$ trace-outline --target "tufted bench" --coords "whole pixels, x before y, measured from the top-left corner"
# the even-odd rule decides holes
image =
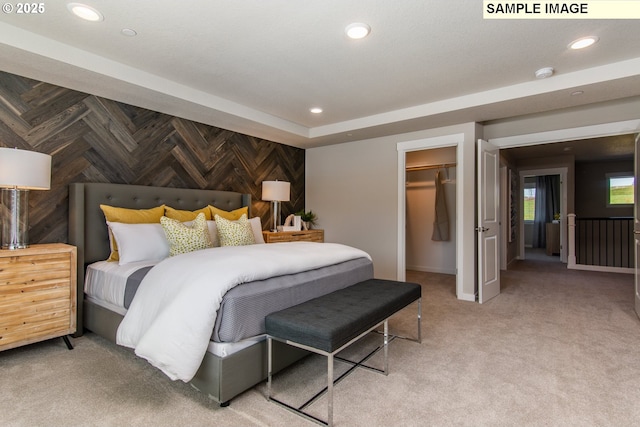
[[[383,342],[382,348],[384,352],[384,370],[380,370],[361,364],[373,354],[358,362],[351,362],[354,368],[360,366],[380,371],[386,375],[388,371],[388,318],[414,301],[418,301],[418,337],[416,341],[421,342],[421,288],[419,284],[377,279],[370,279],[269,315],[265,318],[268,352],[268,369],[267,398],[311,420],[331,426],[333,422],[333,364],[335,355],[371,331],[384,324]],[[274,339],[328,357],[327,376],[328,417],[326,422],[303,411],[304,407],[313,402],[324,390],[301,407],[295,408],[272,397],[272,343]]]

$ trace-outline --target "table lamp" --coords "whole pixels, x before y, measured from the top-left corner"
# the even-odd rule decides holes
[[[290,182],[277,181],[263,181],[262,186],[262,200],[267,201],[271,201],[273,227],[272,227],[271,231],[277,231],[277,229],[280,224],[280,202],[290,200]]]
[[[18,249],[28,247],[28,196],[29,190],[50,190],[51,174],[51,156],[46,154],[32,151],[10,148],[0,148],[0,181],[2,209],[2,249]]]

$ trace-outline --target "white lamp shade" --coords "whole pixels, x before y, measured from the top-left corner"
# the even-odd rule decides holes
[[[49,190],[51,181],[51,156],[46,154],[32,151],[9,148],[0,148],[0,187],[7,188],[13,188],[33,190]]]
[[[263,181],[262,186],[262,200],[267,201],[290,201],[290,183],[282,181]]]

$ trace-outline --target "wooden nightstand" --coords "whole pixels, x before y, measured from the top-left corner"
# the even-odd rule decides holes
[[[72,348],[67,336],[76,331],[76,265],[77,251],[75,246],[57,243],[53,244],[36,244],[24,249],[10,250],[0,250],[0,351],[36,342],[59,337],[63,337],[68,347]]]
[[[274,232],[268,231],[263,231],[263,236],[266,243],[289,242],[298,241],[306,241],[324,243],[324,231],[320,230],[312,229],[313,230],[293,231]]]

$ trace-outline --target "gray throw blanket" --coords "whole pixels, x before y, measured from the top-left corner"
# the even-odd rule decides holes
[[[434,227],[432,235],[432,241],[449,241],[449,223],[445,197],[444,187],[441,181],[440,175],[440,171],[437,171],[435,181],[436,190],[435,207],[435,216]]]

